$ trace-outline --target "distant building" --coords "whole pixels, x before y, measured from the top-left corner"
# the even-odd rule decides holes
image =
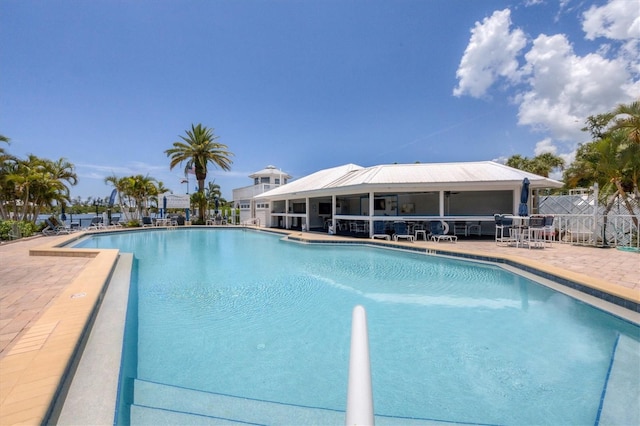
[[[274,165],[270,165],[265,168],[248,176],[253,180],[253,185],[235,189],[233,189],[233,194],[234,206],[240,209],[240,221],[243,222],[254,220],[258,221],[263,226],[271,223],[270,206],[268,200],[255,200],[254,197],[265,192],[286,184],[291,179],[290,175],[278,169]]]

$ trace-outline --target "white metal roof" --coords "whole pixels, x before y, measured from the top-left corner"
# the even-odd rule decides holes
[[[289,180],[292,177],[288,173],[284,172],[272,165],[269,165],[263,169],[259,171],[255,172],[249,176],[251,178],[271,176],[281,176]]]
[[[304,194],[325,195],[331,193],[360,192],[392,190],[436,190],[440,189],[473,190],[507,189],[519,186],[525,177],[529,179],[531,189],[544,188],[559,188],[563,186],[561,182],[531,173],[525,172],[490,160],[480,162],[432,163],[400,164],[379,165],[365,168],[353,164],[322,170],[257,196],[256,198],[281,199]]]

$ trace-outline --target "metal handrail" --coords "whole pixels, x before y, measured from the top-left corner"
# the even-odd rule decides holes
[[[252,218],[247,220],[242,223],[245,226],[247,226],[252,224],[258,226],[259,228],[260,224],[260,219],[258,218]]]
[[[347,400],[347,404],[345,426],[358,425],[375,425],[374,416],[372,386],[366,312],[363,306],[359,305],[354,307],[352,315],[352,328],[349,365]]]

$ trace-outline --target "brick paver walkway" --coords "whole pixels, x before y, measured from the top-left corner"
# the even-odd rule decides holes
[[[29,249],[43,244],[43,238],[34,238],[12,243],[0,245],[0,359],[5,355],[10,348],[40,316],[57,296],[78,274],[89,262],[90,258],[69,257],[29,256]]]

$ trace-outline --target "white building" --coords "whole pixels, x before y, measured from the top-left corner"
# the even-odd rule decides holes
[[[476,162],[396,164],[371,166],[366,168],[353,164],[322,170],[282,186],[254,196],[255,202],[259,205],[268,206],[269,212],[261,222],[262,226],[292,229],[323,230],[333,229],[337,234],[346,226],[349,231],[357,222],[366,233],[372,233],[374,221],[381,221],[388,225],[396,221],[418,222],[445,221],[452,230],[462,226],[466,231],[471,223],[482,234],[493,234],[495,227],[494,214],[518,214],[524,178],[529,180],[529,192],[526,196],[526,204],[530,213],[536,213],[535,195],[539,190],[563,187],[561,182],[491,161]]]
[[[255,197],[265,192],[286,184],[291,179],[290,175],[278,169],[274,165],[270,165],[265,168],[248,176],[253,180],[253,185],[241,188],[233,189],[233,196],[234,206],[240,209],[240,220],[242,224],[251,221],[259,224],[263,226],[271,223],[269,202],[264,200],[256,200]]]

